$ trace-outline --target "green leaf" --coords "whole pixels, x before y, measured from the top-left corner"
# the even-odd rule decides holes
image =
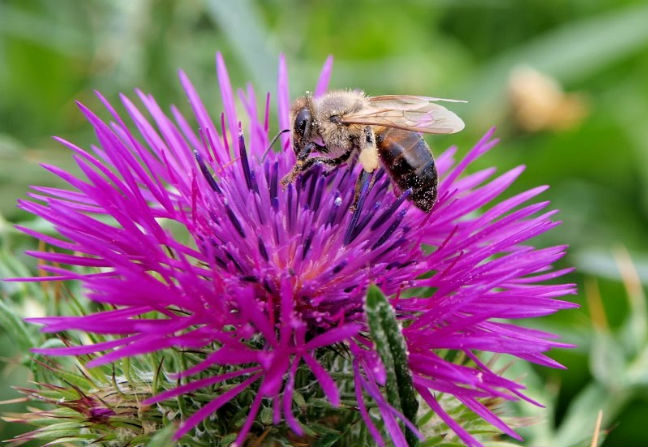
[[[398,322],[391,306],[381,291],[377,286],[371,285],[368,291],[366,301],[366,312],[372,338],[383,363],[387,374],[386,391],[388,400],[391,405],[402,410],[403,414],[414,424],[418,408],[418,401],[412,384],[412,380],[408,365],[408,356],[407,347],[402,334],[402,330]],[[405,435],[410,446],[418,444],[418,438],[408,429]]]
[[[24,322],[19,316],[2,301],[0,301],[0,325],[11,337],[23,351],[27,351],[33,347],[34,347],[35,343]]]
[[[16,282],[0,281],[0,291],[4,296],[8,296],[19,301],[24,297],[32,296],[36,298],[42,298],[43,290],[40,284],[25,282]],[[15,256],[2,248],[0,251],[0,278],[6,279],[11,278],[32,276],[32,272]],[[0,245],[10,245],[2,239],[5,236],[0,236]],[[0,216],[0,226],[4,225],[1,214]]]
[[[272,425],[273,419],[273,409],[270,407],[263,407],[260,412],[259,417],[259,419],[263,425],[269,426]]]
[[[68,443],[76,443],[78,446],[82,442],[87,439],[94,441],[97,436],[91,435],[82,436],[80,435],[73,435],[71,436],[61,437],[47,443],[42,447],[47,447],[57,445],[71,445]],[[84,444],[88,444],[85,441]]]
[[[300,409],[304,409],[307,405],[305,400],[302,394],[297,391],[296,390],[293,394],[293,400]]]
[[[339,441],[340,437],[340,435],[335,433],[327,433],[322,437],[318,441],[318,445],[324,447],[329,447],[335,445],[335,443]]]
[[[632,397],[628,390],[616,390],[612,392],[597,382],[590,382],[571,402],[562,423],[555,436],[547,445],[578,446],[589,444],[589,440],[594,430],[597,415],[599,410],[603,410],[603,419],[602,426],[606,427],[616,418],[623,408]],[[600,434],[604,435],[605,431]]]
[[[628,386],[625,369],[626,365],[623,347],[607,332],[600,331],[594,334],[594,340],[590,357],[590,368],[593,375],[597,380],[611,389],[622,389]]]
[[[50,370],[46,368],[36,360],[39,360],[45,358],[42,354],[32,354],[30,360],[30,364],[29,366],[34,376],[34,381],[37,382],[48,383],[56,380],[55,374]],[[61,348],[66,346],[61,339],[57,338],[49,338],[37,347],[40,348]]]
[[[158,447],[163,446],[168,447],[172,447],[176,445],[176,443],[173,439],[173,436],[177,429],[177,426],[174,424],[169,424],[156,433],[150,440],[147,444],[147,447]]]
[[[48,426],[47,429],[42,429],[34,431],[30,436],[34,438],[34,439],[55,440],[65,437],[80,439],[95,439],[98,435],[91,433],[81,433],[78,421],[74,421],[72,422],[65,422],[53,424]]]
[[[642,350],[632,361],[628,366],[625,373],[628,381],[632,386],[642,387],[646,387],[648,384],[648,346],[644,346]]]
[[[225,435],[221,440],[221,445],[229,445],[233,443],[237,437],[238,434],[236,433],[232,433]],[[150,447],[156,447],[152,445],[151,445]]]
[[[76,387],[77,387],[83,391],[92,389],[96,386],[93,382],[83,375],[72,372],[66,371],[65,369],[59,367],[53,370],[53,372],[58,379]]]

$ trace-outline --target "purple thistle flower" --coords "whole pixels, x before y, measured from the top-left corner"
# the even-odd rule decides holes
[[[317,167],[283,190],[278,182],[296,161],[286,134],[281,137],[282,152],[269,151],[270,95],[259,112],[253,87],[235,92],[245,111],[237,114],[234,94],[220,53],[215,61],[224,108],[217,123],[211,118],[185,73],[179,74],[197,122],[198,133],[174,106],[167,117],[152,96],[136,91],[150,119],[124,94],[120,98],[139,135],[132,133],[122,116],[97,92],[113,120],[107,124],[80,103],[79,107],[95,130],[99,144],[86,151],[63,139],[85,177],[77,177],[50,164],[44,167],[67,182],[73,189],[34,187],[33,201],[19,201],[20,207],[53,223],[61,237],[52,237],[21,226],[21,230],[63,251],[30,251],[31,256],[71,268],[50,265],[43,267],[56,276],[21,280],[82,280],[88,298],[113,308],[90,315],[32,318],[47,332],[75,330],[116,336],[113,340],[92,345],[34,350],[47,355],[77,355],[102,352],[88,366],[96,366],[171,347],[191,349],[219,346],[201,361],[176,375],[189,381],[145,401],[153,403],[237,378],[237,383],[181,423],[177,439],[247,388],[258,385],[258,391],[234,445],[242,445],[265,397],[272,399],[275,425],[283,421],[298,435],[303,432],[291,406],[298,365],[306,364],[333,406],[341,403],[337,384],[315,355],[319,349],[345,343],[351,356],[358,408],[369,430],[379,444],[384,442],[365,405],[365,395],[374,400],[394,445],[407,446],[398,421],[409,423],[380,393],[386,374],[367,334],[363,303],[368,286],[375,282],[388,297],[403,325],[415,390],[467,445],[479,443],[437,403],[438,393],[449,393],[504,433],[520,438],[479,399],[496,397],[509,400],[524,399],[523,386],[500,376],[481,361],[476,352],[504,353],[542,365],[561,367],[543,353],[562,345],[550,334],[502,321],[546,315],[575,305],[555,298],[575,292],[573,284],[544,284],[568,272],[550,267],[564,254],[565,246],[537,249],[525,242],[557,225],[545,202],[527,204],[547,187],[538,187],[497,203],[497,198],[522,173],[522,166],[494,178],[494,168],[464,175],[467,165],[497,144],[490,130],[462,160],[455,164],[453,148],[436,157],[440,180],[438,201],[430,213],[423,213],[407,201],[408,191],[396,196],[387,177],[381,169],[373,186],[364,185],[356,211],[349,213],[359,166],[337,169],[326,175]],[[290,100],[284,58],[279,59],[278,103],[279,129],[288,128]],[[465,353],[474,366],[453,364],[438,355],[445,348]],[[327,59],[314,94],[325,93],[333,62]],[[191,238],[183,242],[163,226],[169,220],[184,227]],[[226,373],[192,380],[193,376],[215,365],[227,366]],[[430,291],[424,296],[402,297],[403,292],[415,287]],[[80,273],[76,267],[99,268],[91,273]],[[422,244],[435,248],[424,252]]]

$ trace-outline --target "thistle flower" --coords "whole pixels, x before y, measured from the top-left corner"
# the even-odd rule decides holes
[[[13,401],[37,401],[47,403],[52,409],[31,408],[27,413],[11,413],[3,415],[3,419],[8,422],[36,425],[37,429],[17,436],[11,440],[13,445],[20,445],[31,440],[36,440],[51,445],[65,441],[69,445],[101,445],[110,446],[141,445],[141,440],[160,431],[163,421],[162,415],[151,408],[147,408],[140,405],[141,400],[151,395],[146,383],[136,383],[114,375],[94,377],[78,363],[74,372],[66,370],[60,366],[41,363],[42,369],[63,379],[65,386],[59,386],[44,382],[35,381],[32,388],[16,388],[25,398]]]
[[[223,58],[218,53],[216,63],[224,110],[218,123],[213,121],[185,73],[179,73],[199,130],[173,106],[168,117],[149,94],[136,92],[150,119],[124,94],[120,99],[137,134],[101,94],[97,94],[113,120],[107,124],[82,104],[78,106],[94,128],[99,144],[87,151],[63,139],[57,139],[71,150],[84,177],[77,177],[50,164],[44,167],[67,182],[73,189],[34,187],[31,201],[20,201],[20,207],[53,223],[60,238],[20,228],[61,251],[32,251],[28,254],[52,264],[43,267],[55,276],[31,280],[82,280],[88,299],[106,305],[105,310],[83,316],[58,316],[29,319],[48,332],[75,330],[115,336],[111,340],[89,345],[34,350],[51,356],[102,353],[87,364],[97,366],[169,348],[203,350],[208,355],[174,376],[185,383],[144,401],[150,405],[215,384],[234,383],[182,422],[176,434],[178,439],[248,388],[257,392],[234,444],[242,445],[262,406],[271,405],[274,425],[283,421],[298,435],[304,431],[292,407],[297,369],[306,366],[332,406],[341,404],[339,384],[322,364],[322,353],[333,349],[350,359],[358,411],[378,444],[385,443],[364,398],[369,397],[379,411],[384,429],[396,446],[407,446],[401,424],[417,429],[382,396],[386,372],[369,336],[363,305],[368,286],[375,283],[388,297],[402,325],[412,382],[421,399],[469,445],[479,442],[439,405],[439,393],[450,394],[502,432],[518,437],[481,399],[525,399],[522,385],[498,375],[480,358],[479,352],[503,353],[546,366],[561,367],[543,353],[561,345],[552,334],[515,325],[505,321],[540,316],[574,305],[555,298],[575,292],[572,284],[544,284],[569,270],[552,270],[551,265],[564,255],[565,246],[537,249],[525,242],[557,225],[545,202],[527,204],[547,187],[538,187],[496,203],[498,196],[523,172],[521,166],[494,178],[494,168],[464,175],[469,164],[497,144],[490,130],[458,164],[453,147],[436,158],[440,180],[438,200],[430,214],[421,212],[406,200],[409,192],[395,193],[384,171],[378,171],[374,185],[364,184],[356,210],[349,212],[359,167],[354,165],[325,173],[317,167],[283,190],[278,182],[295,161],[287,135],[281,135],[281,152],[268,151],[270,127],[270,95],[259,112],[253,87],[236,91],[244,112],[238,112]],[[280,58],[277,94],[279,129],[290,128],[287,68]],[[325,93],[333,64],[328,59],[313,94]],[[460,351],[470,362],[453,363],[441,354],[442,349]],[[188,233],[187,241],[169,229],[169,221]],[[206,375],[217,365],[223,373]]]

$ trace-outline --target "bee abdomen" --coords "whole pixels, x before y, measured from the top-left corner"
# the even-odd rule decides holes
[[[429,212],[434,204],[437,194],[437,186],[438,178],[434,160],[427,144],[421,135],[417,133],[393,128],[388,128],[385,132],[378,135],[377,141],[378,151],[384,166],[395,184],[403,191],[412,188],[412,193],[410,198],[419,209]]]

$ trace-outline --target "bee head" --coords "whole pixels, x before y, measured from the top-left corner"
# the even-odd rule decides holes
[[[293,148],[296,154],[312,139],[314,130],[313,115],[311,109],[310,97],[302,97],[295,101],[292,111],[292,116],[294,117],[292,126]]]

